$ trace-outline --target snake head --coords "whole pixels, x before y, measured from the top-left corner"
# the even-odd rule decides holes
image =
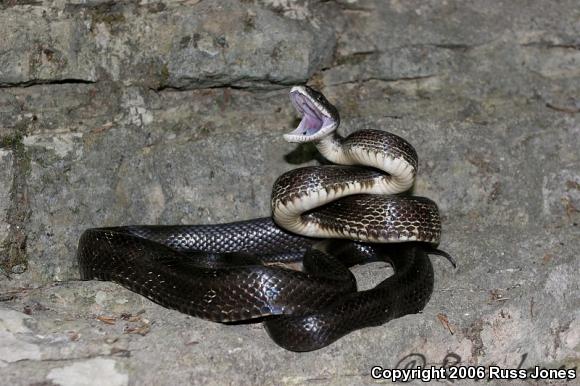
[[[290,133],[284,135],[284,139],[289,142],[311,142],[318,141],[332,133],[337,129],[340,121],[339,115],[337,109],[319,92],[307,86],[294,86],[290,92],[290,100],[297,111],[301,114],[302,118],[297,128]]]

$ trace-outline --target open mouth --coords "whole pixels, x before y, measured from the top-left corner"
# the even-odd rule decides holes
[[[326,99],[323,95],[312,89],[306,86],[297,86],[292,88],[290,94],[290,98],[293,105],[302,117],[300,123],[296,129],[290,133],[284,135],[285,139],[290,142],[305,142],[318,140],[334,131],[338,125],[338,114],[335,109]]]

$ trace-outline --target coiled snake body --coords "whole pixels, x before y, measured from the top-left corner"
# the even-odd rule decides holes
[[[332,162],[348,166],[321,166],[296,169],[281,175],[274,185],[272,196],[272,217],[225,224],[208,225],[132,226],[88,229],[81,235],[77,254],[82,278],[114,281],[162,305],[198,317],[217,322],[262,321],[273,340],[284,348],[295,351],[311,351],[325,346],[353,330],[382,324],[394,318],[421,311],[433,290],[433,269],[426,253],[446,254],[433,248],[439,243],[441,225],[437,205],[427,198],[391,195],[409,189],[413,184],[417,168],[417,155],[412,146],[394,134],[376,130],[358,131],[343,139],[335,133],[339,123],[339,114],[323,95],[304,85],[291,89],[291,101],[303,118],[297,129],[284,137],[291,142],[315,142],[322,155]],[[396,272],[373,289],[357,292],[356,281],[348,268],[354,265],[378,260],[389,261]],[[301,263],[301,270],[291,269],[280,264]]]

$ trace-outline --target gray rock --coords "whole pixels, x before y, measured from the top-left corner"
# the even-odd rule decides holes
[[[45,6],[15,6],[2,11],[0,15],[0,34],[3,38],[0,43],[0,85],[20,85],[64,81],[72,81],[91,82],[97,79],[97,63],[93,62],[94,45],[88,25],[79,18],[57,17],[59,10],[50,7],[50,2]]]
[[[443,2],[358,0],[320,1],[260,1],[72,2],[50,0],[42,2],[4,2],[0,8],[0,171],[0,250],[4,275],[0,279],[0,376],[5,384],[68,384],[94,371],[116,384],[373,384],[369,371],[375,364],[388,368],[417,364],[499,365],[503,368],[572,368],[580,366],[580,290],[575,273],[579,271],[580,171],[580,105],[579,8],[574,0],[547,7],[545,2]],[[428,196],[440,205],[444,226],[442,247],[460,262],[455,272],[445,260],[433,257],[436,274],[435,293],[422,314],[406,316],[380,327],[358,331],[315,353],[295,354],[278,348],[259,325],[218,325],[165,309],[112,283],[79,282],[75,255],[79,234],[88,227],[140,223],[161,224],[214,223],[268,216],[271,184],[284,171],[316,162],[310,150],[285,143],[280,135],[296,126],[296,116],[287,98],[288,86],[308,80],[340,108],[342,132],[379,127],[407,138],[417,149],[421,165],[413,194]],[[391,271],[374,265],[356,269],[362,287],[367,288]]]
[[[129,379],[126,373],[119,372],[116,368],[116,363],[113,359],[94,358],[83,361],[79,361],[65,367],[52,369],[47,375],[47,379],[59,385],[66,386],[72,386],[80,384],[87,385],[100,385],[105,384],[113,386],[123,386],[128,384]]]
[[[26,333],[32,332],[27,325],[27,321],[32,319],[31,317],[19,312],[11,310],[6,310],[0,309],[0,343],[0,367],[4,367],[9,363],[25,360],[39,360],[41,356],[39,345],[27,341]]]
[[[299,19],[290,19],[266,8],[234,1],[201,2],[196,0],[188,3],[176,2],[143,4],[102,2],[70,3],[51,1],[26,7],[14,6],[0,14],[0,35],[5,37],[0,43],[0,85],[25,85],[42,83],[69,82],[91,83],[108,79],[155,88],[194,88],[229,85],[241,87],[253,86],[268,87],[304,82],[317,70],[330,61],[335,41],[333,29],[325,23],[315,21],[308,12]],[[29,36],[39,36],[30,44],[22,44]]]
[[[2,167],[0,170],[0,254],[4,255],[8,253],[5,243],[8,239],[9,235],[10,225],[8,221],[8,213],[11,201],[10,198],[10,190],[12,186],[13,178],[13,159],[12,152],[9,150],[0,148],[0,163]],[[6,260],[5,256],[1,260]]]
[[[0,206],[0,214],[2,219],[5,219],[7,214],[8,206],[10,202],[10,189],[12,181],[13,175],[13,167],[12,169],[13,161],[13,156],[11,151],[4,148],[0,149],[0,159],[2,166],[0,170],[0,202],[2,206]]]

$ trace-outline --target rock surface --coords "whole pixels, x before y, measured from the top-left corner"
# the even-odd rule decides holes
[[[485,365],[497,364],[506,368],[578,368],[580,364],[580,284],[578,280],[580,235],[580,9],[576,0],[562,1],[548,8],[543,1],[514,2],[337,0],[327,1],[246,0],[131,2],[4,1],[0,6],[0,254],[0,375],[6,384],[70,384],[71,378],[86,384],[372,384],[371,366],[396,367],[407,363]],[[312,155],[284,142],[282,137],[297,121],[287,97],[288,86],[309,81],[340,108],[343,132],[380,127],[407,138],[417,149],[421,165],[415,192],[438,202],[445,222],[441,247],[459,259],[459,269],[452,271],[444,260],[434,259],[437,287],[425,312],[351,334],[321,351],[304,354],[287,353],[273,344],[259,325],[222,326],[164,309],[112,283],[80,282],[74,257],[78,236],[87,227],[136,223],[216,223],[268,215],[271,184],[280,173],[314,161]],[[368,270],[361,274],[363,285],[374,276]]]

